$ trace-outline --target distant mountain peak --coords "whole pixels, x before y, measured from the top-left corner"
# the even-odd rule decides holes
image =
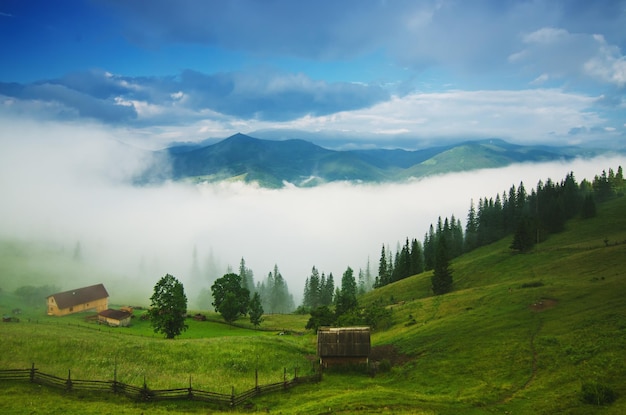
[[[309,141],[294,139],[279,141],[255,138],[242,133],[238,133],[216,143],[187,149],[173,148],[168,150],[172,174],[171,179],[195,182],[230,180],[234,179],[256,182],[265,187],[283,187],[285,182],[299,186],[312,186],[331,181],[384,182],[399,181],[431,175],[485,168],[500,167],[521,162],[560,160],[584,155],[588,157],[590,152],[571,147],[563,148],[515,145],[498,138],[478,140],[414,151],[398,150],[352,150],[340,151],[323,148]]]

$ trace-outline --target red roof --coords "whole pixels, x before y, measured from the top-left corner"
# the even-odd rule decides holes
[[[53,297],[59,309],[63,309],[99,300],[104,298],[108,298],[109,296],[103,284],[99,284],[90,286],[53,294],[47,297],[48,298]]]

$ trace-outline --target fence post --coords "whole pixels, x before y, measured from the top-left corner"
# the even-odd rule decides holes
[[[68,368],[68,377],[66,383],[66,388],[68,391],[72,389],[71,372],[70,368],[69,370]]]
[[[259,387],[258,380],[258,368],[255,368],[255,388],[258,392]]]
[[[235,406],[235,390],[234,386],[232,386],[231,393],[231,399],[230,406],[233,407]]]
[[[283,378],[283,386],[285,390],[287,387],[287,377],[286,372],[287,374],[286,367],[284,367]]]
[[[33,362],[31,367],[30,374],[30,382],[34,382],[35,378],[35,371],[36,371],[35,367],[35,363]]]
[[[145,374],[144,377],[143,387],[140,393],[141,398],[145,401],[149,401],[151,398],[151,393],[147,386]]]
[[[118,392],[117,372],[117,358],[115,358],[114,367],[114,373],[113,390],[114,394],[117,394]]]
[[[189,382],[188,395],[188,399],[192,400],[193,398],[192,378],[192,375],[189,375]]]

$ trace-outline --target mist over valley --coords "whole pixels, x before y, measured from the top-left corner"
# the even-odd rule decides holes
[[[198,294],[230,269],[236,272],[242,257],[253,272],[255,282],[263,280],[276,264],[299,305],[304,283],[314,265],[320,272],[340,277],[349,265],[356,272],[369,266],[375,273],[382,243],[393,249],[407,237],[421,239],[438,217],[454,215],[464,224],[471,200],[497,195],[522,181],[528,190],[549,178],[559,181],[572,170],[577,180],[592,179],[604,169],[624,164],[623,155],[533,163],[517,163],[504,167],[451,173],[393,183],[358,183],[336,181],[312,187],[299,187],[287,184],[281,188],[265,188],[254,182],[226,181],[193,183],[169,180],[158,184],[138,185],[132,180],[147,169],[169,171],[171,167],[166,158],[128,146],[120,132],[93,125],[69,125],[52,122],[24,123],[18,121],[0,131],[0,176],[3,200],[0,206],[1,288],[10,291],[20,286],[49,284],[64,289],[103,282],[109,291],[113,302],[146,305],[155,282],[168,272],[183,282],[192,308],[211,309],[210,303],[198,303]]]

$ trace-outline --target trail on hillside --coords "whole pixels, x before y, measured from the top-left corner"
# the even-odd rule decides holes
[[[530,348],[532,356],[531,374],[525,382],[518,388],[512,391],[501,399],[492,405],[498,405],[507,403],[511,400],[520,392],[526,389],[534,380],[536,376],[537,370],[537,365],[538,357],[535,345],[535,340],[537,335],[541,330],[543,326],[543,319],[538,315],[538,323],[536,329],[531,333],[530,338]]]

